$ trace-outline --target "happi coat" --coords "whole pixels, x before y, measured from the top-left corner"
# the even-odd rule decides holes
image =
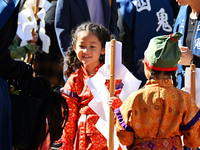
[[[145,85],[146,81],[147,81],[145,75],[139,71],[141,66],[140,62],[144,57],[144,52],[148,46],[150,39],[156,36],[168,34],[172,33],[173,17],[173,10],[170,4],[172,0],[116,0],[118,6],[119,14],[118,25],[120,30],[120,34],[122,41],[123,45],[123,54],[124,62],[126,66],[133,74],[136,78],[142,81],[141,87]]]
[[[200,147],[200,111],[195,102],[188,93],[174,87],[170,79],[152,79],[148,80],[145,86],[139,90],[131,94],[123,103],[119,109],[115,109],[115,112],[118,118],[116,125],[116,129],[117,135],[120,141],[124,145],[132,145],[132,149],[136,148],[148,150],[153,149],[157,149],[168,150],[175,149],[179,150],[183,149],[180,137],[183,135],[184,144],[189,147]]]
[[[108,149],[107,146],[107,141],[105,137],[101,134],[95,126],[96,122],[98,121],[99,117],[88,105],[88,104],[93,98],[93,96],[87,85],[86,81],[89,77],[87,71],[82,67],[77,70],[77,71],[70,75],[63,89],[62,88],[63,95],[67,102],[69,107],[69,117],[66,125],[63,132],[62,139],[63,146],[58,150],[72,150],[74,149],[79,150],[77,149],[86,150],[104,150]],[[120,80],[117,80],[116,83],[116,93],[115,91],[116,97],[121,92],[122,84]],[[118,107],[123,103],[120,101],[114,103],[119,106],[115,106],[113,107]],[[100,67],[102,64],[97,67],[95,71],[97,72]],[[105,81],[107,82],[105,83],[109,88],[109,81]]]
[[[186,31],[187,21],[189,18],[189,9],[190,9],[189,5],[185,5],[187,6],[181,6],[178,17],[177,17],[175,25],[173,30],[175,30],[172,32],[178,32],[182,33],[183,36],[180,38],[179,43],[180,46],[185,46],[183,45],[186,34],[185,33]],[[194,31],[193,36],[191,40],[191,44],[190,48],[193,54],[193,62],[198,68],[200,65],[200,16],[198,19],[198,22],[195,27],[196,29],[196,31]],[[185,70],[184,71],[183,66],[178,64],[177,76],[178,82],[178,88],[180,88],[184,87]]]

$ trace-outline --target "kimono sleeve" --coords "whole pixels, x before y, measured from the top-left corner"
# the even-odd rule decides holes
[[[69,77],[67,81],[67,82],[62,90],[62,94],[63,96],[66,100],[68,104],[69,108],[69,115],[67,123],[63,131],[62,139],[63,145],[59,150],[74,150],[73,143],[75,137],[77,124],[78,115],[79,101],[80,100],[77,94],[75,86],[75,78],[71,77]]]
[[[121,106],[120,108],[116,109],[115,108],[115,113],[117,117],[116,128],[116,133],[119,140],[122,145],[127,145],[127,146],[131,145],[134,141],[134,131],[131,126],[132,110],[133,100],[132,96],[129,96]]]
[[[184,144],[188,147],[199,147],[200,145],[200,115],[200,111],[195,102],[191,97],[189,94],[186,97],[187,100],[185,112],[183,116],[183,121],[181,125],[180,129],[183,133],[184,137],[183,136]]]

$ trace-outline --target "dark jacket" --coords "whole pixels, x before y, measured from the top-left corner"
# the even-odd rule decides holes
[[[4,79],[8,79],[8,78],[21,76],[25,71],[26,65],[24,62],[18,61],[13,60],[10,55],[8,48],[13,40],[16,33],[17,27],[18,13],[20,4],[19,0],[17,1],[13,1],[6,3],[5,4],[6,0],[4,1],[2,1],[0,9],[0,18],[4,18],[4,21],[1,22],[0,29],[0,42],[1,40],[0,47],[0,76],[4,78]],[[6,12],[7,9],[7,14]]]
[[[86,0],[58,0],[56,11],[55,22],[55,27],[58,40],[61,51],[63,54],[67,51],[66,50],[70,43],[70,38],[71,30],[82,23],[90,20],[89,10],[88,9]],[[110,8],[109,1],[107,0],[102,0],[102,3],[105,21],[105,27],[107,27],[114,35],[118,36],[117,19],[118,19],[117,10],[117,5],[115,0],[112,0],[112,4]]]
[[[167,35],[172,33],[174,18],[178,12],[174,13],[171,3],[172,0],[154,0],[144,1],[140,0],[136,1],[132,0],[116,0],[118,5],[119,15],[118,26],[120,30],[120,37],[123,44],[122,50],[123,56],[123,62],[128,69],[132,72],[135,77],[142,81],[141,87],[146,83],[146,78],[143,70],[141,61],[144,57],[144,52],[148,46],[150,39],[156,36],[163,35]]]

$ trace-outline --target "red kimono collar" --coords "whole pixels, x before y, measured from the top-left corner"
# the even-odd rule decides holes
[[[81,65],[81,68],[86,76],[89,76],[87,70],[83,67],[85,66]],[[102,63],[100,63],[95,69],[95,74],[91,76],[94,76],[102,65],[104,64]]]

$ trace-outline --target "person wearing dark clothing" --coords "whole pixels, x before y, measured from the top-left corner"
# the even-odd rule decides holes
[[[100,24],[104,26],[109,29],[112,34],[117,38],[119,33],[117,25],[118,14],[117,13],[117,7],[116,0],[64,0],[58,0],[55,17],[55,28],[60,50],[65,60],[65,54],[66,56],[67,49],[70,45],[70,41],[71,39],[70,35],[72,30],[82,23],[90,21],[94,23]],[[64,70],[66,70],[66,64],[64,64]],[[65,76],[64,75],[64,80],[66,80]]]
[[[73,29],[82,23],[85,22],[89,21],[103,25],[110,30],[112,34],[116,35],[117,38],[118,36],[117,20],[118,18],[116,0],[111,0],[111,5],[110,7],[109,0],[99,0],[94,2],[93,0],[58,0],[56,11],[55,26],[57,36],[61,52],[63,52],[62,53],[64,57],[67,50],[67,49],[70,44],[70,38],[71,30]]]
[[[48,149],[54,140],[58,140],[62,134],[62,130],[67,120],[68,112],[67,104],[65,100],[61,95],[56,88],[52,88],[46,80],[42,78],[33,78],[33,70],[30,64],[20,61],[13,60],[10,55],[9,47],[15,37],[18,23],[18,14],[24,3],[23,0],[4,0],[0,2],[0,41],[1,39],[0,48],[0,150],[11,150],[16,148],[19,150],[23,147],[25,150],[24,146],[28,146],[29,150],[41,148]],[[9,90],[8,83],[10,84],[13,81],[19,81],[15,87],[18,93],[14,94]],[[18,125],[27,129],[23,135],[21,132],[17,135],[16,129],[17,125],[16,122],[19,123]],[[27,136],[33,137],[30,141],[24,140],[25,134],[31,132],[35,133]],[[21,115],[17,116],[22,111],[26,110],[30,105],[33,109],[31,110],[27,110],[25,115]],[[31,118],[32,124],[27,125],[29,121],[25,120],[27,115],[30,120]],[[17,145],[20,140],[22,140],[22,145]],[[31,113],[38,114],[36,117]],[[31,103],[31,99],[34,100],[33,103]],[[33,122],[34,118],[37,122]]]
[[[142,80],[141,87],[145,84],[147,80],[144,74],[141,61],[144,57],[144,52],[146,49],[151,38],[160,35],[168,34],[172,33],[174,21],[177,15],[178,6],[174,4],[175,0],[120,0],[116,0],[118,7],[118,14],[119,18],[117,24],[120,31],[119,37],[121,42],[123,43],[122,48],[123,63],[133,74],[137,79]]]
[[[1,43],[0,44],[0,97],[0,149],[3,150],[11,150],[12,148],[12,131],[11,110],[11,103],[8,88],[7,81],[5,80],[12,78],[21,78],[25,75],[31,70],[31,66],[21,61],[16,61],[11,58],[8,48],[13,40],[16,33],[17,28],[17,24],[18,14],[20,3],[20,0],[5,0],[0,2],[0,38]],[[22,1],[21,1],[22,4],[24,2]]]
[[[179,41],[179,45],[182,52],[182,56],[178,66],[177,76],[178,80],[178,88],[180,88],[184,87],[185,69],[187,67],[192,63],[196,65],[196,67],[200,68],[200,49],[199,45],[200,31],[199,26],[200,28],[200,14],[199,16],[200,10],[200,4],[199,0],[194,0],[190,2],[186,2],[181,0],[177,0],[178,4],[181,6],[180,9],[174,28],[174,32],[180,32],[184,35],[183,36]]]
[[[185,85],[185,69],[191,65],[189,64],[195,64],[196,68],[200,68],[200,43],[199,37],[200,39],[200,14],[199,16],[200,10],[200,2],[199,0],[185,1],[181,0],[177,0],[177,2],[181,7],[178,15],[176,21],[174,28],[174,32],[180,32],[184,35],[183,36],[179,41],[179,46],[182,53],[182,55],[178,65],[177,75],[178,83],[178,88],[182,89]],[[184,146],[184,150],[190,150],[193,148],[191,148]],[[196,148],[196,150],[199,150],[200,148]]]
[[[64,86],[63,71],[63,57],[59,48],[59,47],[55,31],[54,22],[55,24],[55,11],[57,3],[57,0],[52,0],[51,3],[52,4],[50,8],[47,11],[44,19],[45,23],[45,27],[46,35],[48,35],[51,41],[50,43],[49,52],[48,54],[44,52],[37,52],[34,59],[34,70],[36,74],[37,75],[46,77],[49,80],[50,84],[55,86],[59,85]],[[39,45],[41,45],[39,41]]]

